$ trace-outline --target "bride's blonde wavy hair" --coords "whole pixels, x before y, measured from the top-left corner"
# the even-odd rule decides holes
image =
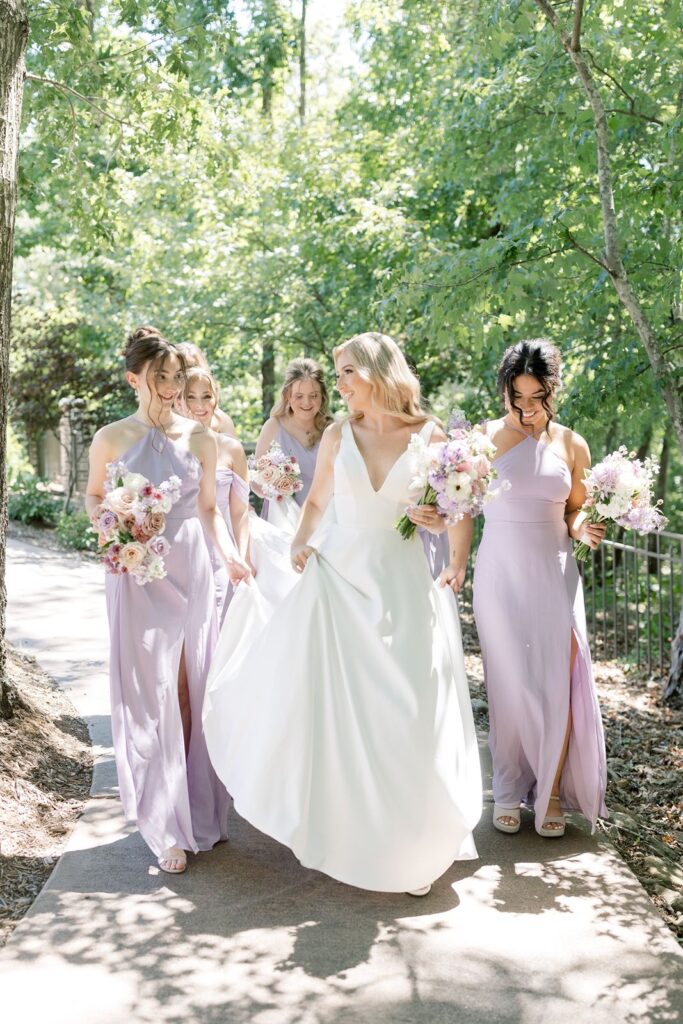
[[[423,408],[419,381],[408,365],[405,357],[396,343],[390,336],[375,332],[367,332],[355,336],[332,350],[335,365],[341,353],[348,352],[351,356],[360,376],[372,386],[371,399],[377,409],[397,417],[409,424],[435,418]],[[357,418],[363,414],[352,414],[350,418]]]

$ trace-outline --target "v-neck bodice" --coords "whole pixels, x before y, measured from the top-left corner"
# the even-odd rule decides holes
[[[393,529],[398,518],[404,513],[406,505],[418,496],[410,488],[412,473],[407,446],[390,468],[380,488],[376,491],[372,485],[366,463],[355,440],[350,421],[346,420],[341,429],[341,442],[334,466],[334,495],[336,519],[339,525],[344,526]],[[433,421],[428,421],[418,433],[428,442],[434,427]]]

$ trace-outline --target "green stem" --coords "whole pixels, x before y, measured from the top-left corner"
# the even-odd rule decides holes
[[[397,530],[404,539],[411,539],[414,535],[417,528],[415,524],[404,514],[395,525]],[[428,484],[422,497],[418,500],[417,505],[436,504],[437,496],[437,492]]]

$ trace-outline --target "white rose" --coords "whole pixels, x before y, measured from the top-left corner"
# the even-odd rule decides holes
[[[146,478],[141,474],[132,472],[125,475],[123,481],[123,488],[130,493],[137,495],[148,482]]]

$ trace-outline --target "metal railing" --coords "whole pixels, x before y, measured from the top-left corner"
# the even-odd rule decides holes
[[[677,628],[683,596],[683,535],[667,532],[641,537],[637,533],[624,531],[622,538],[604,541],[581,567],[584,583],[587,623],[595,656],[606,659],[621,658],[634,661],[637,667],[645,667],[650,675],[655,668],[662,675],[669,669],[671,644]]]
[[[615,540],[607,539],[579,566],[583,582],[587,624],[593,657],[597,659],[626,659],[651,674],[656,671],[663,677],[669,670],[672,642],[677,630],[683,596],[683,534],[664,532],[643,537],[633,532],[620,531]],[[468,574],[460,599],[461,614],[468,620],[472,617],[472,573]],[[473,553],[478,545],[483,527],[480,516],[475,522]]]

